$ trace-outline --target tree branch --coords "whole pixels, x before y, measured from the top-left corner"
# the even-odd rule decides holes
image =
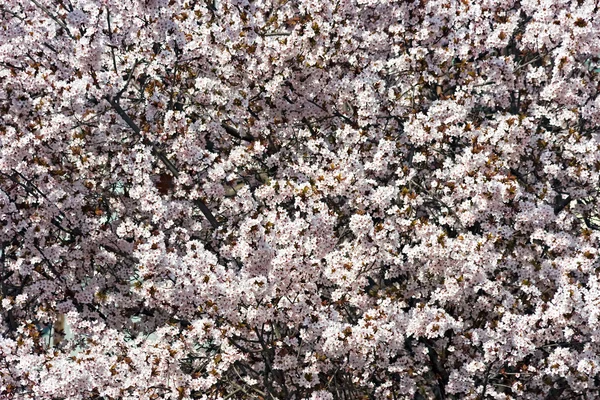
[[[46,15],[52,19],[63,28],[71,39],[75,39],[73,35],[70,32],[68,28],[65,23],[52,14],[47,8],[35,0],[31,0],[34,4],[47,14]]]
[[[221,126],[224,128],[227,133],[236,138],[240,140],[244,140],[250,142],[252,142],[256,140],[256,138],[246,134],[245,135],[240,133],[237,129],[223,122],[222,122]]]
[[[117,113],[127,124],[134,132],[138,136],[142,137],[142,142],[152,148],[152,152],[167,168],[173,175],[175,177],[179,177],[179,172],[175,165],[168,159],[162,150],[158,149],[156,145],[147,138],[141,135],[141,130],[139,127],[122,108],[118,102],[118,97],[117,99],[105,96],[106,99]],[[214,228],[218,228],[219,224],[218,222],[205,203],[199,198],[196,203],[202,212]]]

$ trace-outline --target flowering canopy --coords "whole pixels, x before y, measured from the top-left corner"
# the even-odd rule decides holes
[[[600,107],[600,11],[593,0],[426,0],[397,2],[376,0],[3,0],[0,5],[0,398],[7,399],[369,399],[551,399],[598,393],[600,382],[600,276],[599,253]],[[61,335],[60,320],[67,320],[69,334]]]

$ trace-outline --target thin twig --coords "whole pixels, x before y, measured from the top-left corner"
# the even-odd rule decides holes
[[[108,29],[109,37],[112,41],[112,31],[110,17],[110,12],[107,7],[107,17]],[[114,50],[114,46],[109,46],[111,50],[111,51],[113,66],[115,73],[118,73],[116,63],[115,55]]]
[[[487,385],[489,380],[489,373],[493,365],[495,364],[496,360],[494,360],[494,361],[490,363],[486,369],[483,387],[482,392],[480,396],[480,400],[483,400],[487,389]]]
[[[457,223],[462,230],[464,230],[465,229],[459,217],[453,209],[444,203],[444,202],[433,195],[425,188],[413,180],[409,180],[411,181],[409,182],[413,184],[426,193],[430,198],[434,200],[447,209],[456,220]]]
[[[292,34],[288,32],[273,32],[271,33],[266,33],[261,36],[267,37],[282,36],[289,36]]]
[[[152,148],[152,153],[167,167],[174,177],[179,177],[179,172],[175,165],[168,159],[162,150],[158,149],[156,145],[147,138],[141,135],[141,130],[139,127],[120,106],[117,99],[112,98],[106,95],[105,98],[111,105],[117,113],[127,124],[134,132],[138,136],[142,137],[142,142]],[[205,203],[201,199],[197,199],[196,202],[201,211],[209,221],[214,229],[218,228],[219,224]]]
[[[35,0],[31,0],[33,3],[43,11],[52,19],[63,28],[71,39],[75,39],[73,35],[70,32],[68,28],[64,22],[55,16],[44,6]]]
[[[129,85],[136,67],[139,65],[140,61],[136,60],[130,71],[128,75],[127,80],[123,88],[118,92],[114,98],[114,100],[118,101],[126,90]],[[116,72],[116,68],[115,66],[115,70]]]

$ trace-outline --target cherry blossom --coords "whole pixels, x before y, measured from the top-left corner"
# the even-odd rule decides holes
[[[0,11],[0,399],[14,399],[522,399],[593,398],[600,389],[600,287],[598,281],[600,234],[600,99],[600,10],[592,0],[455,1],[301,0],[120,0],[3,0]]]

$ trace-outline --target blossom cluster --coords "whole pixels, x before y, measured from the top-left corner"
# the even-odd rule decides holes
[[[594,0],[413,0],[398,2],[383,0],[2,0],[0,14],[0,399],[91,399],[529,399],[592,398],[600,391],[600,8]]]

